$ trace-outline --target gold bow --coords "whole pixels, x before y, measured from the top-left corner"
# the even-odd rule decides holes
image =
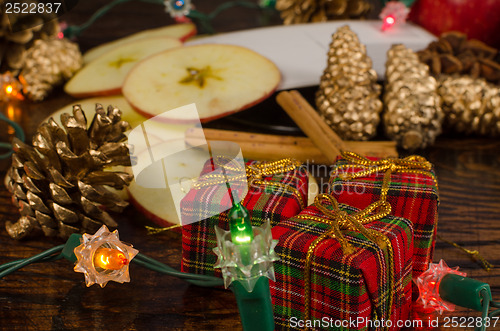
[[[431,177],[434,181],[437,190],[438,188],[438,183],[435,175],[430,171],[433,165],[421,156],[413,155],[402,159],[388,158],[390,159],[371,160],[352,152],[347,152],[343,151],[341,156],[351,164],[341,166],[338,168],[347,168],[353,165],[358,165],[364,167],[369,167],[369,169],[355,173],[345,173],[338,176],[343,180],[349,180],[368,176],[374,173],[385,171],[381,191],[381,200],[386,201],[389,188],[391,174],[400,171],[425,175]],[[461,246],[454,242],[450,241],[438,236],[438,238],[463,251],[478,263],[481,267],[487,271],[491,270],[494,266],[481,256],[477,250],[471,251]]]
[[[380,200],[370,205],[365,209],[357,212],[353,214],[349,214],[344,211],[340,210],[338,203],[334,197],[328,194],[319,194],[315,199],[314,205],[327,217],[320,217],[302,214],[295,217],[297,218],[329,224],[332,227],[312,242],[308,249],[306,257],[304,280],[305,284],[304,293],[305,301],[304,305],[305,315],[304,320],[310,319],[311,299],[310,297],[311,267],[313,260],[314,252],[318,244],[326,238],[331,237],[337,239],[340,244],[344,254],[351,254],[355,252],[355,248],[349,243],[340,230],[349,230],[358,231],[384,251],[387,251],[388,263],[387,273],[388,284],[387,291],[382,292],[382,298],[381,302],[387,301],[386,315],[381,318],[390,319],[393,296],[392,291],[394,279],[393,272],[394,262],[392,243],[388,237],[374,230],[364,227],[364,225],[385,217],[391,213],[391,207],[388,202]],[[327,208],[324,202],[329,203],[333,208]]]
[[[391,175],[395,172],[404,172],[424,175],[429,176],[433,179],[437,189],[437,180],[434,175],[430,172],[432,168],[432,164],[423,157],[416,155],[412,155],[401,159],[395,158],[391,158],[376,160],[370,160],[356,153],[343,151],[341,156],[351,164],[341,166],[338,168],[347,168],[353,165],[364,167],[368,167],[368,169],[355,173],[345,173],[338,176],[344,180],[349,180],[368,176],[375,173],[385,172],[381,192],[381,200],[385,201],[388,193]]]
[[[295,170],[303,164],[295,159],[288,158],[270,162],[265,162],[255,163],[247,166],[243,169],[239,163],[234,160],[224,156],[214,156],[214,163],[225,170],[229,170],[240,174],[232,175],[220,174],[210,174],[202,176],[199,181],[194,183],[193,188],[198,189],[204,187],[221,184],[224,184],[230,181],[241,181],[245,178],[249,186],[262,185],[271,186],[281,188],[292,192],[298,199],[301,209],[305,208],[305,203],[299,192],[296,188],[286,184],[263,180],[263,178]],[[245,170],[245,174],[241,174],[241,173]]]

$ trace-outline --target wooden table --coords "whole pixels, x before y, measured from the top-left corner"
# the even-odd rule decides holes
[[[234,297],[230,291],[195,287],[175,278],[169,277],[132,265],[131,270],[131,283],[119,284],[111,282],[104,289],[95,285],[87,289],[82,274],[73,272],[70,262],[61,261],[31,265],[0,280],[0,330],[56,330],[79,329],[108,330],[184,330],[242,329]],[[445,238],[472,250],[476,249],[494,265],[500,265],[500,145],[499,139],[456,137],[443,137],[432,147],[421,153],[436,165],[441,198],[438,233]],[[160,6],[136,1],[121,5],[99,21],[79,38],[79,43],[83,49],[144,29],[173,23]],[[121,239],[131,243],[143,253],[177,268],[180,260],[180,235],[172,232],[149,236],[144,226],[148,221],[132,207],[128,207],[124,213],[116,216]],[[3,226],[7,220],[16,221],[18,215],[4,186],[0,186],[0,264],[39,253],[63,242],[43,239],[17,242],[9,238]],[[463,252],[442,241],[437,240],[434,262],[444,259],[451,266],[460,266],[469,276],[490,284],[494,298],[500,299],[500,269],[496,268],[489,272],[484,271]],[[30,138],[40,121],[55,110],[73,101],[59,89],[43,103],[22,102],[10,115],[22,125]],[[213,26],[219,31],[228,31],[257,26],[260,22],[257,13],[247,9],[235,8],[219,16]],[[84,0],[62,18],[71,24],[81,24],[98,6],[99,0]],[[209,12],[222,1],[194,1],[200,11]],[[477,312],[459,308],[456,312],[445,315],[458,317],[479,316]],[[6,140],[12,133],[0,122],[0,140]],[[8,161],[1,161],[0,166],[2,180],[8,165]],[[275,15],[271,20],[272,25],[280,22]],[[7,113],[8,109],[3,105],[2,112]]]

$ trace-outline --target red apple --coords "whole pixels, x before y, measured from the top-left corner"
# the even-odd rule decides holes
[[[145,116],[152,117],[162,114],[169,110],[195,102],[201,122],[207,122],[245,109],[260,102],[271,95],[277,87],[281,78],[279,70],[274,63],[257,53],[246,48],[232,45],[212,44],[205,44],[172,49],[152,56],[138,63],[131,71],[126,79],[122,90],[123,94],[133,108]],[[162,118],[171,123],[192,123],[198,120],[188,115],[171,116],[167,113]]]
[[[410,12],[409,19],[423,27],[438,36],[445,32],[452,31],[459,31],[465,33],[469,39],[478,39],[493,47],[500,48],[500,0],[480,0],[476,1],[466,0],[417,0],[413,5]]]
[[[107,43],[101,45],[91,49],[82,56],[85,63],[89,63],[104,54],[127,42],[145,38],[157,37],[161,37],[163,36],[178,39],[182,42],[197,34],[196,27],[193,23],[185,23],[181,24],[177,24],[159,28],[142,31],[120,39]]]
[[[177,39],[166,37],[154,37],[141,39],[121,44],[112,50],[104,54],[86,65],[73,76],[66,84],[64,88],[65,92],[76,98],[82,98],[96,96],[102,96],[120,94],[123,83],[126,76],[133,66],[141,60],[153,54],[161,52],[165,50],[181,46],[183,44]]]

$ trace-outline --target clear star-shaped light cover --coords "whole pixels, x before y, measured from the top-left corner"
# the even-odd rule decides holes
[[[129,270],[129,262],[137,255],[138,251],[131,246],[120,241],[117,230],[110,232],[104,224],[94,235],[84,234],[81,239],[81,245],[75,248],[74,252],[77,258],[77,262],[74,268],[75,272],[82,272],[85,276],[86,286],[88,287],[96,283],[103,287],[110,281],[121,283],[130,281]]]
[[[445,311],[455,311],[455,305],[442,299],[439,294],[439,288],[442,278],[446,275],[451,273],[466,277],[466,273],[457,271],[459,267],[451,268],[441,259],[438,264],[434,263],[429,263],[429,269],[420,275],[416,280],[419,291],[419,297],[416,302],[421,303],[424,309],[433,309],[437,311],[441,314]]]
[[[278,242],[272,239],[271,227],[268,219],[259,227],[252,227],[254,232],[254,238],[251,243],[236,245],[231,242],[231,231],[226,231],[216,226],[215,228],[217,237],[217,247],[213,249],[218,258],[217,262],[213,267],[221,268],[226,289],[234,280],[239,280],[248,292],[252,292],[255,285],[260,276],[264,276],[275,281],[273,262],[279,259],[274,249]],[[249,256],[249,264],[242,263]]]

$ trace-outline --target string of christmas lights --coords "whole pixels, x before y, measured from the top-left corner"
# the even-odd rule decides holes
[[[65,244],[54,247],[46,251],[29,258],[13,261],[0,265],[0,279],[30,264],[42,262],[51,262],[65,258],[71,262],[76,263],[75,271],[85,273],[87,287],[97,283],[103,288],[108,281],[128,282],[128,264],[132,261],[141,266],[163,274],[183,279],[197,286],[212,287],[223,285],[223,279],[204,275],[184,273],[147,256],[118,240],[118,231],[110,232],[104,225],[95,235],[85,235],[73,234]]]
[[[66,243],[55,247],[29,258],[13,261],[0,265],[0,279],[23,267],[33,263],[57,261],[64,258],[71,262],[75,263],[74,271],[84,273],[87,287],[97,284],[103,287],[110,281],[121,283],[130,282],[129,269],[130,262],[134,262],[148,269],[185,280],[194,285],[206,287],[219,287],[223,285],[230,286],[231,290],[235,293],[241,317],[245,330],[273,330],[274,326],[271,299],[267,277],[273,278],[272,263],[275,259],[269,223],[262,228],[255,228],[258,234],[255,242],[248,234],[251,228],[246,210],[242,205],[237,205],[238,210],[234,212],[235,216],[230,218],[233,230],[227,241],[218,248],[220,265],[223,269],[224,279],[205,275],[180,272],[158,261],[140,253],[130,245],[126,244],[119,240],[117,229],[111,233],[104,224],[94,235],[84,234],[72,234]],[[238,238],[239,234],[245,234],[245,243],[238,240],[233,244],[231,238]],[[258,254],[241,254],[241,249]],[[244,265],[240,265],[244,257]],[[238,227],[236,223],[243,225]],[[245,267],[249,272],[245,273]],[[267,248],[262,251],[261,247]],[[224,253],[230,251],[229,255]],[[238,266],[234,267],[235,262]]]
[[[226,2],[220,5],[210,13],[206,14],[197,10],[190,0],[140,0],[138,1],[155,4],[163,5],[167,13],[178,22],[184,22],[192,20],[198,23],[202,33],[207,33],[211,34],[216,33],[211,23],[218,15],[227,10],[234,7],[240,7],[259,10],[269,13],[276,10],[276,1],[268,0],[262,0],[258,3],[241,0]],[[404,24],[409,13],[409,9],[413,4],[415,0],[406,0],[394,1],[381,0],[385,6],[379,16],[383,20],[382,30],[386,30],[397,24]],[[98,19],[104,15],[115,6],[133,0],[115,0],[110,3],[102,7],[93,14],[86,22],[79,26],[68,26],[64,31],[64,36],[71,39],[79,35],[93,24]]]
[[[216,277],[180,272],[158,261],[140,253],[130,245],[124,243],[119,240],[117,230],[110,232],[105,225],[93,235],[85,235],[73,234],[65,244],[54,247],[32,257],[9,262],[0,266],[0,279],[25,266],[35,263],[56,261],[64,258],[75,264],[75,272],[84,272],[87,286],[97,283],[103,288],[109,280],[121,283],[130,281],[128,271],[129,263],[133,261],[137,264],[154,271],[183,279],[190,283],[198,286],[213,287],[231,284],[231,288],[236,296],[245,330],[262,330],[262,323],[255,323],[256,313],[261,320],[267,319],[270,331],[274,327],[266,272],[258,274],[245,275],[243,270],[230,270],[226,265],[241,264],[247,265],[262,264],[262,256],[256,261],[254,256],[250,257],[240,251],[244,245],[251,245],[260,234],[254,239],[244,243],[237,239],[235,243],[231,243],[232,238],[251,238],[248,234],[249,228],[245,222],[244,207],[236,206],[234,211],[235,217],[230,220],[232,231],[226,231],[223,237],[219,236],[218,254],[225,281]],[[494,301],[488,284],[466,277],[465,273],[458,271],[458,267],[450,268],[441,260],[438,264],[431,263],[428,270],[416,280],[420,294],[418,301],[423,309],[439,311],[453,311],[456,305],[482,312],[482,324],[475,329],[481,331],[486,330],[487,320],[500,315],[500,302]],[[262,237],[266,237],[266,225],[261,229],[254,227],[254,234],[263,231]],[[271,240],[269,253],[273,253]],[[224,262],[228,258],[237,260]],[[254,279],[249,290],[250,279]],[[273,259],[270,255],[271,269]],[[231,251],[228,256],[224,251]],[[220,243],[224,239],[228,243]],[[262,308],[257,310],[255,305]],[[238,229],[238,224],[243,225]],[[267,263],[264,267],[270,267]]]

